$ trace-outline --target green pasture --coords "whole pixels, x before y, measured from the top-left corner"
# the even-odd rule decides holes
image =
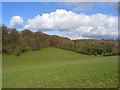
[[[3,54],[2,59],[2,68],[3,72],[2,83],[3,88],[114,88],[118,87],[118,56],[89,56],[77,53],[70,51],[54,48],[44,48],[38,51],[29,51],[22,54],[20,56],[8,55]]]

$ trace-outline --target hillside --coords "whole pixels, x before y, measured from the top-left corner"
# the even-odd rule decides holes
[[[94,40],[94,39],[72,40],[66,37],[58,36],[54,35],[50,35],[40,32],[33,32],[30,30],[28,30],[26,29],[19,32],[17,29],[10,29],[5,26],[1,26],[0,28],[0,32],[2,29],[2,53],[9,54],[9,55],[13,54],[18,56],[27,51],[33,50],[36,51],[42,49],[40,48],[51,47],[58,48],[66,50],[68,50],[76,52],[83,54],[90,55],[98,55],[109,56],[120,55],[120,52],[118,50],[119,44],[119,40]]]
[[[44,88],[51,87],[58,87],[62,88],[69,87],[91,88],[113,88],[117,87],[118,83],[118,57],[116,56],[105,57],[103,56],[90,56],[84,55],[77,53],[65,50],[53,48],[42,48],[41,50],[35,51],[29,51],[24,53],[20,56],[9,55],[3,54],[3,88],[39,88],[46,87]]]

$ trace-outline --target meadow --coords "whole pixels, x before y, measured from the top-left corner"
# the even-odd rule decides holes
[[[44,48],[38,51],[29,51],[20,55],[21,56],[9,55],[3,54],[2,58],[3,72],[2,82],[3,88],[114,88],[118,87],[118,56],[93,56],[85,55],[78,53],[77,53],[70,51],[54,48]]]

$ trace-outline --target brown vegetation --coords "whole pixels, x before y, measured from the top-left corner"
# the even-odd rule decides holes
[[[86,40],[71,40],[68,38],[61,37],[53,35],[53,36],[48,35],[41,32],[33,32],[29,30],[24,30],[20,32],[19,32],[15,29],[9,29],[5,26],[0,26],[2,27],[0,31],[2,31],[2,52],[8,54],[14,54],[18,56],[19,55],[24,52],[28,51],[29,50],[40,50],[41,48],[48,47],[52,47],[64,49],[73,51],[84,54],[91,55],[104,55],[104,56],[119,55],[120,53],[118,51],[118,40],[90,40],[92,39]]]

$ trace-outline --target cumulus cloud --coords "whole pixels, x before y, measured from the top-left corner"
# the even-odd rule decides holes
[[[23,21],[22,17],[18,16],[13,16],[10,22],[9,27],[12,28],[21,28],[23,23]]]
[[[32,19],[29,19],[27,25],[25,25],[25,29],[31,29],[36,30],[47,31],[54,30],[65,31],[68,33],[65,35],[72,39],[80,38],[81,37],[92,38],[96,38],[100,39],[101,38],[105,38],[103,39],[109,38],[114,39],[112,38],[117,38],[118,34],[117,25],[118,27],[117,18],[117,17],[98,13],[96,14],[90,15],[86,15],[82,13],[79,14],[71,11],[67,11],[63,9],[58,9],[54,12],[41,14],[43,15],[39,16],[41,15],[38,15]]]

